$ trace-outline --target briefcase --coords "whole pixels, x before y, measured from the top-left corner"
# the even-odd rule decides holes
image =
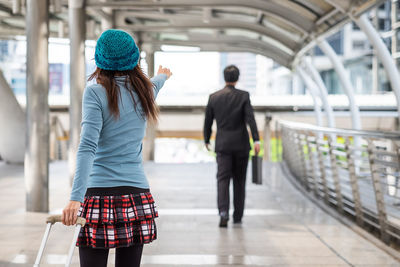
[[[252,156],[252,182],[255,184],[261,185],[262,183],[262,157],[256,156]]]

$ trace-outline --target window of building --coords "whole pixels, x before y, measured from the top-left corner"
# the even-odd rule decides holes
[[[334,34],[327,39],[328,43],[331,45],[335,52],[339,55],[343,55],[343,32],[341,29],[340,31]],[[314,52],[316,56],[320,56],[324,55],[324,54],[316,45]]]
[[[365,46],[365,42],[363,41],[354,41],[352,47],[353,45],[353,49],[356,50],[364,50]]]
[[[352,22],[352,29],[358,31],[360,30],[359,26],[354,22]]]

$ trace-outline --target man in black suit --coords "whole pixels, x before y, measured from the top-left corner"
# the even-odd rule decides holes
[[[260,149],[259,136],[250,100],[249,93],[235,88],[237,82],[239,77],[239,69],[233,65],[229,65],[224,70],[224,77],[226,84],[224,88],[210,95],[206,110],[204,128],[204,138],[207,149],[210,150],[210,139],[212,131],[213,120],[215,119],[217,124],[217,129],[215,150],[217,154],[217,162],[218,168],[217,172],[218,202],[218,206],[220,218],[220,227],[226,227],[229,219],[229,208],[230,200],[229,193],[230,179],[233,178],[234,203],[234,213],[233,215],[234,223],[241,223],[244,209],[246,175],[250,148],[249,137],[246,122],[250,127],[253,139],[255,143],[255,151],[257,155]]]

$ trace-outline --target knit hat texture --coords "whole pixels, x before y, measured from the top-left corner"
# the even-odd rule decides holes
[[[97,41],[95,52],[95,60],[97,67],[106,70],[114,70],[119,71],[130,70],[134,68],[138,63],[140,56],[140,51],[131,35],[124,31],[120,30],[112,29],[104,31]]]

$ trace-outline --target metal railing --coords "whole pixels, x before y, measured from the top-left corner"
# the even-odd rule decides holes
[[[279,121],[278,125],[281,131],[283,150],[283,158],[296,180],[307,190],[343,215],[352,218],[358,225],[378,234],[384,243],[399,244],[400,238],[400,157],[399,153],[400,137],[400,132],[388,132],[362,131],[320,127],[302,123]]]

